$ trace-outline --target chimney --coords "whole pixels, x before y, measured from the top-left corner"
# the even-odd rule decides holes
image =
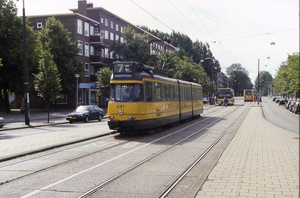
[[[78,0],[78,13],[82,15],[87,16],[87,1],[85,0]]]

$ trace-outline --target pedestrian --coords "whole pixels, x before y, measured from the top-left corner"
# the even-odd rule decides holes
[[[225,96],[222,106],[226,105],[224,106],[227,107],[227,105],[228,101],[226,97]]]
[[[256,93],[253,98],[253,103],[256,104],[256,102],[257,98]]]

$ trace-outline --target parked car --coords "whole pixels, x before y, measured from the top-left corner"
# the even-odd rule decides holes
[[[276,96],[275,98],[274,96],[272,100],[275,101],[276,100]]]
[[[286,103],[286,109],[289,109],[289,106],[292,101],[291,99],[287,101],[289,102]]]
[[[291,101],[291,103],[289,105],[289,111],[292,111],[292,107],[293,107],[296,101]]]
[[[209,102],[208,101],[206,97],[203,97],[203,102],[205,103]]]
[[[103,109],[102,109],[95,105],[84,105],[77,107],[75,111],[67,115],[66,120],[67,120],[71,123],[75,122],[76,121],[82,121],[87,122],[90,120],[96,120],[101,121],[104,114]]]
[[[0,128],[1,128],[5,125],[5,121],[3,117],[0,117]]]
[[[300,113],[300,103],[298,100],[297,103],[296,101],[292,107],[292,113],[293,111],[296,115],[299,111]]]
[[[280,100],[280,98],[278,96],[275,101],[277,104]]]
[[[279,101],[279,105],[284,104],[287,102],[287,99],[283,98],[282,97]]]

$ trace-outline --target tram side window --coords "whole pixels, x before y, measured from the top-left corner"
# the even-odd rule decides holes
[[[132,97],[132,101],[134,102],[143,101],[143,86],[140,84],[135,84],[133,90]]]
[[[170,85],[168,84],[165,85],[166,91],[165,90],[166,95],[166,101],[170,101]]]
[[[166,84],[161,84],[161,101],[166,101]]]
[[[170,101],[174,101],[174,85],[170,85],[169,89],[170,97]]]
[[[161,88],[160,83],[155,83],[155,101],[159,102],[160,100],[161,102],[161,94],[160,96]]]
[[[173,94],[174,98],[174,101],[178,101],[179,92],[178,91],[178,86],[176,85],[177,86],[173,86],[173,92],[174,96]]]
[[[192,92],[191,94],[191,88],[189,87],[187,87],[187,100],[191,100],[191,96]]]
[[[146,102],[150,102],[153,101],[152,98],[152,83],[150,82],[146,82],[145,84],[146,98]]]

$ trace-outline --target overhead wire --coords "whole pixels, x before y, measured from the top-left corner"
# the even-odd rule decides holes
[[[158,21],[165,26],[170,29],[174,32],[175,32],[173,28],[170,27],[156,17],[150,13],[142,7],[136,3],[132,0],[129,0],[145,12],[151,16],[156,20]]]

